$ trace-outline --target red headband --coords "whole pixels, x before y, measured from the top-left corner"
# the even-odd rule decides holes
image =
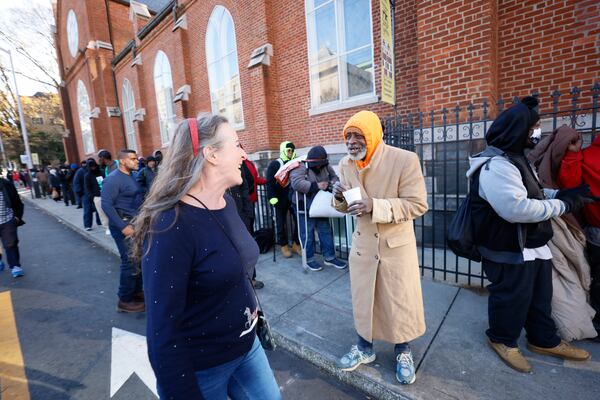
[[[188,118],[188,122],[190,130],[190,134],[191,138],[194,157],[198,156],[199,146],[199,135],[197,126],[197,122],[195,118]]]

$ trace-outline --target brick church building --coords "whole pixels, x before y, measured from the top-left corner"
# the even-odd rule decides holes
[[[381,0],[150,0],[135,2],[117,0],[58,0],[55,6],[57,50],[62,83],[60,92],[66,127],[70,133],[65,145],[69,162],[95,155],[102,148],[114,153],[124,147],[136,149],[140,155],[149,155],[156,149],[167,148],[176,122],[204,110],[225,115],[236,129],[251,158],[269,158],[282,140],[292,140],[301,149],[321,143],[334,150],[341,141],[341,128],[350,115],[365,108],[384,115],[450,108],[473,101],[486,101],[493,107],[498,99],[529,94],[534,90],[546,95],[557,89],[568,92],[571,86],[592,87],[600,69],[600,3],[595,0],[447,0],[394,0],[395,107],[381,100],[382,85],[381,16]]]

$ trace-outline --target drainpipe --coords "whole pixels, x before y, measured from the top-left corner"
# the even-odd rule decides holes
[[[115,55],[114,42],[113,43],[112,25],[109,10],[109,0],[105,0],[105,4],[109,33],[109,39],[111,43],[112,49],[112,58],[114,59]],[[111,70],[113,81],[113,86],[115,91],[116,105],[121,111],[119,97],[115,68],[111,62]],[[124,128],[123,123],[123,115],[121,115],[121,128],[122,136],[124,140],[125,147],[128,147],[127,139]]]

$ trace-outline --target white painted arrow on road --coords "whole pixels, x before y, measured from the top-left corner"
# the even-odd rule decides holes
[[[156,386],[156,379],[150,364],[147,353],[147,345],[145,336],[140,335],[113,327],[112,332],[111,371],[110,398],[119,390],[132,374],[136,373],[145,385],[158,397]]]

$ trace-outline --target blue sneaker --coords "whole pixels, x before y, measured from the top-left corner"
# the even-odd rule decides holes
[[[318,262],[314,261],[309,261],[311,262],[307,262],[307,267],[312,271],[319,271],[323,269],[323,268]]]
[[[359,350],[358,345],[353,345],[350,351],[341,358],[337,363],[337,367],[343,371],[352,371],[362,364],[367,364],[372,362],[376,360],[376,355],[372,349],[367,350],[363,351]]]
[[[22,268],[18,266],[16,266],[12,268],[11,271],[13,278],[16,278],[24,276],[24,272]]]
[[[336,258],[334,258],[330,260],[324,260],[324,264],[330,266],[332,266],[337,269],[344,269],[347,267],[347,263]]]
[[[5,269],[5,265],[3,261],[1,259],[0,262],[0,271],[3,271]]]
[[[401,353],[397,356],[396,371],[396,378],[400,384],[404,385],[408,385],[414,383],[416,379],[416,375],[412,353],[413,352],[410,351]]]

